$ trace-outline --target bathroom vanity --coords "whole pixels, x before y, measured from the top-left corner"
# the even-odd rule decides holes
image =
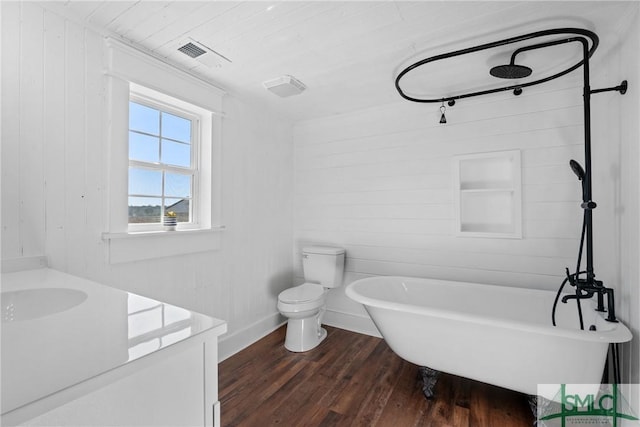
[[[217,339],[227,329],[224,321],[47,268],[40,268],[2,274],[2,408],[1,425],[6,426],[20,425],[29,426],[47,425],[120,426],[161,425],[220,426],[220,416],[217,385]]]

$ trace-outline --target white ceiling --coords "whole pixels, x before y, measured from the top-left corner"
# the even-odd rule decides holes
[[[404,66],[428,56],[543,29],[569,26],[591,29],[600,35],[601,43],[596,56],[617,44],[617,27],[633,6],[633,2],[591,1],[546,2],[440,1],[247,1],[241,2],[199,1],[71,1],[63,2],[42,2],[42,6],[80,22],[104,34],[123,40],[224,89],[241,98],[273,110],[294,121],[337,114],[400,100],[394,86],[394,78]],[[282,99],[264,89],[262,82],[287,74],[293,75],[308,87],[304,94]],[[176,50],[192,38],[230,59],[231,63],[210,53],[205,55],[214,60],[210,67]],[[471,69],[463,63],[452,64],[437,75],[455,81],[456,91],[462,82],[469,83],[470,79],[456,73]],[[452,91],[451,83],[441,83],[442,91]],[[481,73],[488,76],[489,65]]]

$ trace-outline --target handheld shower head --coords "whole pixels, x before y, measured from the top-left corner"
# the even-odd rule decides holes
[[[521,65],[512,64],[500,65],[496,66],[490,69],[490,74],[495,77],[505,79],[517,79],[527,77],[532,74],[532,69],[528,67]]]
[[[576,161],[572,159],[571,159],[569,163],[572,170],[576,175],[580,181],[583,181],[585,176],[585,172],[581,165]]]

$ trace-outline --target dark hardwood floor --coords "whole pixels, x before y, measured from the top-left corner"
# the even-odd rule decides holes
[[[503,427],[532,427],[533,418],[524,395],[504,389],[442,373],[435,389],[436,398],[428,402],[422,395],[416,366],[401,359],[392,352],[383,340],[327,326],[328,337],[319,347],[307,353],[291,353],[283,347],[285,328],[283,327],[221,363],[219,367],[219,382],[222,426],[355,426],[402,427],[406,426]]]

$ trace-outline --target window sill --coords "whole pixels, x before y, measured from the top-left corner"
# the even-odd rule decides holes
[[[102,233],[102,240],[123,239],[149,238],[151,237],[167,237],[170,235],[174,235],[183,233],[191,235],[217,233],[226,229],[225,225],[203,229],[199,228],[193,229],[179,229],[172,231],[163,230],[143,231],[120,232],[114,233],[106,232]]]
[[[166,257],[178,256],[187,254],[217,250],[220,245],[220,232],[226,229],[223,226],[204,229],[188,229],[169,231],[164,230],[132,232],[102,233],[102,239],[108,243],[109,251],[109,262],[113,264]]]

